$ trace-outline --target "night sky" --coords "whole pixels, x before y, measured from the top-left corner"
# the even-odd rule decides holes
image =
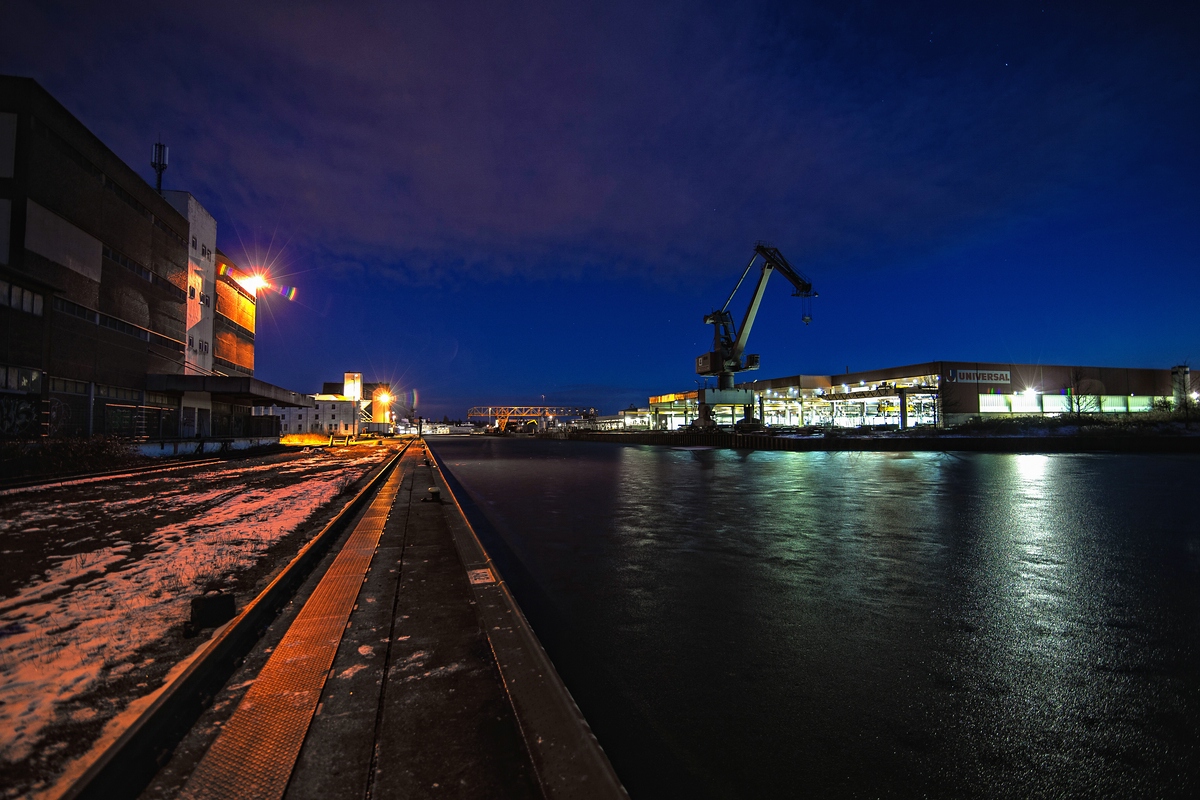
[[[939,359],[1161,367],[1200,359],[1200,8],[1194,3],[785,3],[357,3],[64,3],[7,1],[0,12],[0,72],[33,77],[149,181],[151,146],[160,133],[172,156],[163,188],[189,190],[218,218],[218,245],[243,266],[266,264],[277,279],[299,289],[295,303],[271,295],[259,305],[256,376],[306,393],[350,370],[419,390],[424,415],[461,417],[473,403],[585,403],[609,413],[654,394],[695,388],[692,360],[712,344],[702,315],[723,303],[759,239],[773,242],[820,292],[808,328],[785,280],[774,278],[748,348],[763,357],[758,377],[844,372]]]

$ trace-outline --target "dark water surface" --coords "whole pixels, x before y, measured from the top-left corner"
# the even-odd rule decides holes
[[[1120,797],[1200,796],[1200,636],[1200,538],[1194,490],[1200,485],[1200,458],[1160,456],[747,452],[468,437],[430,442],[475,505],[477,527],[633,797],[884,797],[893,796]]]

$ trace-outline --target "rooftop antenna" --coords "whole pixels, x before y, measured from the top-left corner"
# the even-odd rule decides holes
[[[161,196],[162,190],[162,176],[168,165],[168,147],[160,141],[154,144],[153,149],[151,165],[156,174],[156,189]]]

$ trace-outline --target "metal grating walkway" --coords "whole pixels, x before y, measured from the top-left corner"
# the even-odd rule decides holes
[[[353,607],[402,481],[402,469],[397,465],[298,615],[233,714],[186,784],[180,797],[189,800],[271,800],[283,797]]]

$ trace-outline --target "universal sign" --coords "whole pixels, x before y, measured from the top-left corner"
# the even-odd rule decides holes
[[[950,381],[960,383],[1011,383],[1011,375],[1009,371],[980,370],[963,370],[951,369],[950,374]]]

